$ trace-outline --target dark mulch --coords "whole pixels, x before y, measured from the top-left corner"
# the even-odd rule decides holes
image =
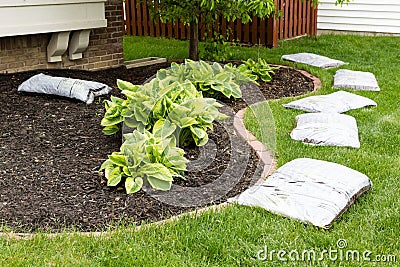
[[[113,95],[118,93],[115,83],[117,78],[140,84],[162,67],[168,67],[168,63],[128,70],[123,67],[101,71],[92,72],[69,70],[48,70],[0,75],[0,230],[2,225],[10,227],[17,231],[49,230],[54,231],[73,228],[83,231],[103,230],[114,224],[160,220],[176,214],[202,206],[223,202],[228,198],[236,195],[251,185],[260,174],[259,161],[253,152],[235,135],[229,122],[216,123],[214,132],[210,134],[211,142],[204,148],[186,148],[186,156],[192,161],[186,174],[187,180],[176,180],[177,188],[170,195],[147,190],[128,196],[121,187],[110,188],[106,186],[106,181],[98,172],[99,167],[111,152],[119,150],[121,143],[121,136],[105,136],[101,130],[100,121],[104,113],[103,98],[90,105],[73,100],[50,96],[21,94],[17,92],[17,88],[23,81],[40,72],[55,76],[61,76],[103,82],[114,88]],[[312,81],[293,69],[281,69],[276,71],[273,81],[261,86],[265,99],[277,98],[302,94],[313,89]],[[226,101],[236,111],[246,106],[244,100]]]

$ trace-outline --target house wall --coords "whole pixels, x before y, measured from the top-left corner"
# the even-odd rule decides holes
[[[340,5],[335,6],[335,0],[321,0],[318,9],[318,21],[317,26],[318,30],[318,34],[334,31],[340,31],[357,33],[370,33],[374,34],[378,33],[391,34],[400,34],[400,1],[396,0],[382,0],[378,1],[374,0],[355,0],[347,5],[345,4],[341,7]]]
[[[92,29],[90,35],[88,48],[83,54],[83,59],[69,60],[68,51],[62,56],[62,62],[50,63],[47,60],[47,48],[52,34],[48,33],[14,36],[0,37],[0,73],[10,73],[37,69],[58,68],[96,70],[119,66],[123,64],[122,42],[123,32],[122,30],[123,20],[122,0],[107,0],[105,4],[105,17],[107,20],[107,27],[103,28]]]

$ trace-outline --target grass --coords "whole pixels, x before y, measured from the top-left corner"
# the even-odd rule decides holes
[[[323,70],[280,61],[281,55],[298,52],[313,52],[349,62],[344,68],[374,72],[381,87],[381,92],[356,92],[377,101],[379,107],[356,110],[346,113],[356,118],[359,128],[361,148],[357,149],[307,146],[290,139],[289,134],[294,125],[294,117],[302,112],[283,108],[281,104],[289,102],[292,98],[271,101],[257,107],[258,115],[272,111],[276,131],[276,146],[275,153],[279,166],[295,158],[307,157],[336,162],[357,170],[369,176],[374,184],[372,191],[361,197],[328,231],[272,214],[260,209],[236,206],[230,207],[218,212],[210,211],[194,218],[190,216],[158,227],[152,226],[136,232],[135,226],[120,227],[112,234],[98,238],[64,234],[51,239],[41,233],[31,240],[19,240],[0,238],[0,266],[270,266],[379,266],[378,262],[340,260],[340,254],[331,254],[332,260],[326,254],[323,261],[310,262],[296,261],[281,262],[275,251],[273,263],[269,259],[262,261],[257,259],[257,253],[264,257],[265,249],[271,250],[296,251],[310,250],[320,253],[324,250],[337,249],[338,239],[346,239],[348,246],[339,252],[355,250],[361,253],[371,251],[369,257],[374,260],[377,255],[388,256],[395,255],[400,262],[400,248],[398,240],[400,233],[400,189],[398,181],[400,170],[400,155],[398,147],[400,143],[400,76],[399,37],[363,37],[326,35],[314,39],[306,38],[280,42],[278,49],[234,48],[232,56],[240,59],[255,58],[259,55],[272,63],[283,63],[305,69],[322,79],[323,88],[314,94],[325,94],[333,92],[331,86],[336,69]],[[125,58],[129,59],[151,56],[162,56],[170,59],[187,57],[187,42],[162,39],[127,37],[125,41]],[[249,110],[246,115],[246,125],[270,146],[275,144],[269,136],[263,136],[252,114]],[[382,266],[391,266],[388,262]]]

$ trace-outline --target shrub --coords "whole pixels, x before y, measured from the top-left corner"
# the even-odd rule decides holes
[[[179,82],[189,81],[193,83],[199,91],[203,91],[208,96],[217,97],[221,94],[228,98],[232,97],[237,98],[241,98],[242,96],[240,85],[254,81],[244,73],[230,64],[222,65],[218,63],[209,64],[203,61],[198,61],[186,60],[184,64],[172,63],[171,68],[158,71],[157,78],[161,80],[165,80],[171,83],[178,81]]]
[[[268,82],[272,80],[271,74],[273,74],[275,70],[280,68],[278,67],[272,67],[263,59],[259,58],[257,62],[250,58],[238,67],[238,69],[245,73],[250,77],[253,79],[260,79],[265,82]]]

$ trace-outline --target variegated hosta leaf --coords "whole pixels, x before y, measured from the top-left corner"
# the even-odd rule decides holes
[[[134,177],[128,177],[125,182],[125,187],[127,194],[130,194],[138,192],[142,187],[143,185],[143,179],[140,177],[132,178]]]
[[[112,164],[111,160],[107,159],[109,160],[104,161],[102,165],[101,166],[99,171],[101,171],[107,169],[112,169],[113,167],[113,162]]]
[[[108,186],[116,186],[122,179],[122,172],[121,167],[116,167],[113,169],[108,171],[111,171],[108,173],[106,173],[107,183]]]
[[[178,173],[182,173],[186,170],[188,161],[184,156],[184,150],[176,147],[168,147],[166,150],[166,155],[164,158],[162,163],[167,167],[171,169],[172,169]]]
[[[238,70],[241,70],[243,74],[247,75],[250,77],[255,75],[257,78],[263,80],[264,82],[268,82],[272,80],[271,74],[273,74],[275,70],[280,68],[278,67],[271,67],[265,60],[260,58],[257,62],[252,59],[248,59],[247,61],[243,61],[243,64],[239,66]]]
[[[206,131],[198,127],[190,127],[191,133],[192,131],[192,136],[197,146],[204,146],[208,141],[208,135]]]
[[[173,172],[171,172],[168,168],[163,165],[159,163],[155,163],[153,164],[149,164],[140,169],[141,172],[146,175],[147,180],[152,187],[157,190],[161,190],[165,191],[170,189],[172,185],[173,177]]]
[[[126,90],[135,92],[138,88],[140,86],[134,85],[132,83],[118,79],[117,80],[117,85],[118,87],[121,91]]]
[[[122,116],[118,116],[120,117],[116,117],[106,118],[106,117],[101,120],[101,126],[107,127],[105,126],[111,126],[116,125],[123,122],[124,120]]]
[[[116,125],[110,125],[112,126],[107,126],[103,128],[102,132],[107,135],[112,135],[116,133],[120,130],[121,127],[120,127]]]
[[[154,124],[153,129],[153,133],[156,138],[158,138],[165,139],[169,137],[174,133],[176,129],[176,125],[171,123],[169,120],[161,119]]]
[[[193,135],[193,138],[197,146],[203,146],[207,144],[209,139],[208,134],[202,138],[198,138],[198,137]]]
[[[115,165],[122,167],[126,166],[127,164],[127,157],[120,152],[113,152],[112,154],[108,156],[109,160]]]
[[[104,117],[108,118],[112,118],[117,117],[121,115],[122,107],[122,106],[111,102],[107,102],[108,109],[107,107],[105,115]]]

